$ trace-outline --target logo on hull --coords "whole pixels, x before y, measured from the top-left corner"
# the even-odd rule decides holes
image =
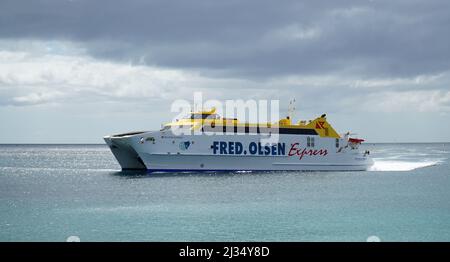
[[[317,149],[305,147],[305,148],[300,147],[300,143],[296,143],[292,144],[287,154],[286,153],[286,147],[285,143],[280,143],[269,145],[264,145],[258,142],[250,142],[247,147],[240,142],[224,141],[214,141],[211,147],[213,154],[226,155],[253,155],[288,156],[290,157],[297,156],[300,161],[306,156],[314,157],[319,156],[323,157],[328,155],[328,150],[324,148]]]
[[[183,149],[183,151],[188,149],[191,144],[191,142],[187,141],[185,142],[180,142],[179,147],[182,151]]]

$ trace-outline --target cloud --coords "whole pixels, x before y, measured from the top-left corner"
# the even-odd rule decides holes
[[[437,74],[390,78],[367,78],[344,74],[323,74],[303,76],[280,76],[267,79],[263,81],[241,77],[232,78],[228,77],[209,76],[194,70],[173,69],[139,64],[121,63],[93,58],[75,44],[64,42],[30,42],[19,44],[20,49],[15,46],[14,51],[0,51],[0,105],[27,106],[77,104],[81,106],[86,103],[107,102],[138,104],[148,104],[153,98],[169,102],[179,98],[191,100],[193,92],[202,91],[206,99],[281,99],[282,110],[286,110],[283,102],[295,96],[301,109],[313,112],[341,112],[352,111],[355,107],[368,112],[399,112],[407,110],[421,112],[450,112],[449,99],[450,71]],[[0,42],[0,46],[11,46],[6,42]]]
[[[134,98],[132,99],[165,98],[170,97],[176,86],[178,94],[182,86],[189,85],[200,78],[195,75],[174,70],[130,65],[97,60],[86,56],[75,56],[18,52],[0,51],[0,92],[4,98],[2,102],[14,105],[29,105],[47,103],[60,103],[78,100],[90,100],[97,99],[108,100]]]
[[[9,101],[13,104],[20,105],[32,105],[48,103],[56,100],[59,98],[63,97],[64,93],[57,91],[46,91],[48,92],[44,92],[30,93],[26,95],[13,97],[11,101]]]
[[[140,63],[152,66],[199,70],[203,74],[222,77],[271,78],[292,75],[347,74],[373,78],[380,77],[392,78],[401,77],[410,77],[422,74],[437,74],[448,70],[450,66],[450,41],[447,26],[450,22],[450,16],[447,11],[450,7],[450,3],[444,0],[420,1],[403,0],[399,1],[312,1],[308,2],[290,1],[277,2],[260,0],[211,2],[206,0],[182,1],[155,0],[151,1],[132,0],[128,1],[89,1],[85,0],[69,1],[49,0],[28,2],[5,0],[0,5],[0,25],[0,39],[33,39],[78,42],[90,56],[120,62]]]
[[[450,112],[450,91],[434,90],[427,90],[425,91],[416,91],[394,92],[383,92],[370,95],[363,105],[365,110],[372,112],[385,112],[389,113],[394,112],[406,112],[410,113],[417,112],[435,112],[444,114]]]
[[[450,91],[440,90],[416,90],[412,91],[387,91],[375,92],[367,94],[362,94],[350,95],[347,97],[342,97],[337,106],[347,110],[349,112],[356,111],[360,112],[381,113],[405,113],[409,114],[420,113],[437,113],[447,115],[450,111]]]
[[[278,28],[271,32],[268,32],[267,36],[263,36],[265,41],[279,41],[280,39],[284,41],[295,41],[313,39],[320,37],[321,32],[319,28],[310,27],[306,27],[298,24],[293,24],[280,28]]]
[[[170,120],[170,103],[176,99],[192,100],[193,91],[202,91],[205,99],[279,99],[282,112],[287,112],[287,101],[293,97],[297,99],[298,117],[304,120],[326,112],[338,130],[352,129],[370,140],[389,141],[422,140],[427,127],[436,122],[448,125],[450,106],[450,38],[448,32],[450,2],[443,0],[420,1],[412,0],[387,1],[383,0],[367,1],[354,0],[338,1],[285,1],[281,2],[261,0],[240,1],[236,0],[224,1],[194,0],[190,1],[156,0],[142,1],[38,0],[34,1],[2,0],[0,4],[0,114],[2,121],[2,142],[89,141],[106,133],[159,128],[159,123]],[[450,140],[445,128],[434,131],[431,141]],[[393,130],[397,128],[411,131],[385,133],[378,130]]]

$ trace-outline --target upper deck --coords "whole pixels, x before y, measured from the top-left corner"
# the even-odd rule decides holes
[[[325,114],[313,120],[307,121],[303,120],[293,123],[289,117],[284,118],[274,123],[241,123],[237,118],[224,118],[217,114],[214,108],[211,111],[205,111],[193,112],[186,117],[167,124],[164,127],[178,126],[187,127],[193,130],[201,130],[207,132],[223,132],[246,133],[272,133],[287,134],[310,135],[318,135],[321,137],[340,138],[340,136],[328,122]]]

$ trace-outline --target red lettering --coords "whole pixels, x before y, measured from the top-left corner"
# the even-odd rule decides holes
[[[299,160],[301,160],[305,155],[314,156],[318,155],[321,156],[326,156],[328,153],[327,149],[318,149],[312,150],[314,149],[300,148],[300,150],[297,146],[300,144],[298,143],[294,143],[296,144],[292,144],[290,149],[288,153],[288,156],[295,156],[293,155],[299,156]]]
[[[291,149],[289,151],[288,156],[292,156],[298,154],[298,150],[296,146],[300,144],[298,143],[293,144],[291,145]]]
[[[299,159],[300,161],[307,152],[306,149],[302,149],[304,150],[299,154],[298,153],[299,157]]]
[[[320,149],[318,152],[320,156],[326,156],[328,153],[329,152],[325,149]]]

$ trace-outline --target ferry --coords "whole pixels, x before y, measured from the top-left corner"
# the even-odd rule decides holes
[[[123,170],[145,169],[151,172],[213,171],[272,171],[281,170],[316,171],[361,171],[369,169],[373,164],[369,150],[360,150],[359,146],[365,140],[353,137],[350,133],[339,135],[327,120],[325,114],[312,120],[293,123],[289,116],[274,123],[259,123],[253,124],[242,122],[235,118],[223,118],[213,110],[192,112],[185,117],[164,125],[161,130],[124,133],[103,137],[106,143],[119,163]]]

